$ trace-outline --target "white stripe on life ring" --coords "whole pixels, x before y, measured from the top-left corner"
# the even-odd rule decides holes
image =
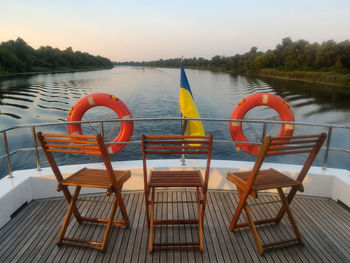
[[[285,130],[293,130],[294,129],[294,125],[290,124],[285,124]]]
[[[108,148],[107,146],[107,151],[109,154],[113,154],[114,153],[111,146],[109,146]]]
[[[262,98],[262,104],[267,104],[268,102],[268,95],[263,95]]]
[[[241,126],[241,122],[231,122],[231,126],[234,127],[240,127]]]
[[[88,99],[89,105],[95,105],[95,103],[92,96],[89,96]]]

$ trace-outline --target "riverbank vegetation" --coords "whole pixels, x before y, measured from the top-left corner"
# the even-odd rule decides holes
[[[350,42],[349,40],[338,43],[332,40],[326,41],[322,43],[310,43],[304,40],[293,41],[288,37],[283,39],[281,44],[278,44],[274,50],[268,50],[265,52],[258,51],[257,47],[252,47],[248,53],[231,56],[215,56],[210,60],[199,57],[189,58],[184,59],[184,63],[187,68],[207,69],[209,70],[229,72],[235,74],[250,74],[266,76],[319,82],[331,84],[350,86]],[[175,59],[169,59],[145,62],[120,62],[114,64],[116,65],[148,66],[161,67],[179,67],[180,63],[180,58]]]
[[[43,72],[79,70],[100,69],[105,69],[112,68],[113,64],[109,59],[99,56],[94,56],[84,52],[74,51],[70,47],[62,51],[62,50],[48,46],[42,47],[35,49],[30,46],[21,38],[17,38],[16,41],[12,40],[0,43],[0,75],[4,75],[20,73]]]

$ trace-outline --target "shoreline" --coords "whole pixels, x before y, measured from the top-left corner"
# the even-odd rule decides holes
[[[341,87],[350,87],[350,83],[343,84],[341,83],[322,81],[313,80],[306,78],[297,78],[286,76],[278,76],[275,74],[269,74],[268,72],[244,73],[236,74],[232,72],[223,70],[217,69],[194,67],[188,67],[188,69],[208,70],[209,71],[220,72],[237,75],[243,75],[254,77],[262,77],[278,79],[284,80],[295,81],[310,83]],[[101,68],[79,69],[69,69],[63,70],[43,71],[33,72],[11,73],[0,73],[0,78],[7,77],[33,75],[44,74],[67,73],[84,72],[89,71],[108,70],[114,67],[126,66],[137,67],[141,65],[115,65],[111,68]],[[306,74],[310,73],[314,73],[322,75],[323,74],[333,74],[336,76],[341,76],[343,75],[332,72],[308,72],[298,71],[298,73]],[[282,72],[284,71],[274,71],[278,74],[292,74],[296,71]],[[143,65],[141,67],[158,67],[156,66],[147,66]],[[166,68],[178,68],[176,67],[163,67]]]
[[[302,71],[287,71],[289,72],[279,71],[275,70],[275,73],[282,75],[280,76],[274,74],[270,74],[267,72],[235,73],[233,72],[214,68],[194,67],[188,66],[187,69],[206,70],[214,72],[219,72],[226,73],[234,75],[240,75],[254,77],[262,77],[278,79],[293,81],[298,81],[302,82],[320,84],[324,85],[342,87],[346,88],[350,88],[350,74],[342,74],[331,72],[320,72],[314,71],[316,72]],[[306,74],[313,74],[320,75],[316,77],[322,78],[322,74],[324,78],[326,74],[330,74],[337,78],[344,77],[348,75],[349,79],[346,83],[323,81],[308,79],[308,77],[303,78],[299,76],[300,77],[296,77],[282,76],[285,74],[295,74],[302,75],[306,76]],[[167,67],[163,66],[163,67],[158,66],[136,65],[115,65],[115,67],[137,67],[160,68],[180,68],[175,66]],[[268,71],[271,69],[267,69]],[[312,77],[315,78],[315,76]]]
[[[335,83],[330,83],[326,82],[304,79],[298,78],[300,79],[294,78],[286,77],[270,75],[266,74],[252,74],[246,73],[248,74],[242,74],[245,75],[253,77],[261,77],[274,79],[278,79],[291,81],[295,81],[308,83],[312,83],[326,85],[330,86],[343,87],[350,87],[348,86],[343,84]]]
[[[246,75],[272,78],[286,80],[299,81],[308,83],[312,83],[333,86],[342,87],[347,88],[345,87],[350,87],[350,75],[348,74],[341,74],[333,72],[319,72],[297,71],[291,71],[287,72],[279,71],[274,70],[271,74],[267,68],[267,72],[265,71],[253,73],[247,73]],[[337,81],[323,80],[322,82],[322,78],[326,78],[332,77]],[[288,74],[296,75],[295,77],[291,76],[288,76]],[[315,78],[321,79],[316,81]],[[345,83],[339,83],[343,81]],[[348,78],[348,80],[344,78]]]
[[[4,77],[23,76],[30,75],[45,74],[64,73],[69,73],[82,72],[89,71],[108,70],[113,68],[113,67],[111,68],[100,68],[82,69],[72,69],[60,70],[46,71],[30,72],[26,72],[8,73],[0,73],[0,78]]]

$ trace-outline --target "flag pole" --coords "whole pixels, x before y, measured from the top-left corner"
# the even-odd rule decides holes
[[[185,133],[185,125],[184,125],[185,123],[183,114],[181,112],[181,135],[184,135]],[[181,165],[183,166],[187,165],[185,163],[185,156],[183,153],[181,156]],[[183,56],[181,56],[180,65],[180,69],[181,67],[181,63],[183,63]]]

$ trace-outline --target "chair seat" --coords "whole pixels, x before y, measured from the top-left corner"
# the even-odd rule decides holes
[[[272,168],[265,170],[260,170],[252,187],[254,191],[260,190],[264,190],[286,187],[300,186],[302,189],[302,184],[296,181],[284,174]],[[236,185],[241,188],[246,185],[251,172],[249,171],[244,171],[246,172],[228,173],[227,179]]]
[[[111,188],[112,186],[110,181],[106,170],[95,169],[83,168],[68,177],[62,181],[62,185],[75,186],[89,187],[94,188],[105,188],[103,189]],[[117,185],[121,185],[131,177],[130,171],[113,170],[114,175]]]
[[[150,174],[149,181],[149,186],[152,187],[202,187],[203,185],[203,181],[201,173],[199,170],[191,171],[156,171],[152,170]]]

